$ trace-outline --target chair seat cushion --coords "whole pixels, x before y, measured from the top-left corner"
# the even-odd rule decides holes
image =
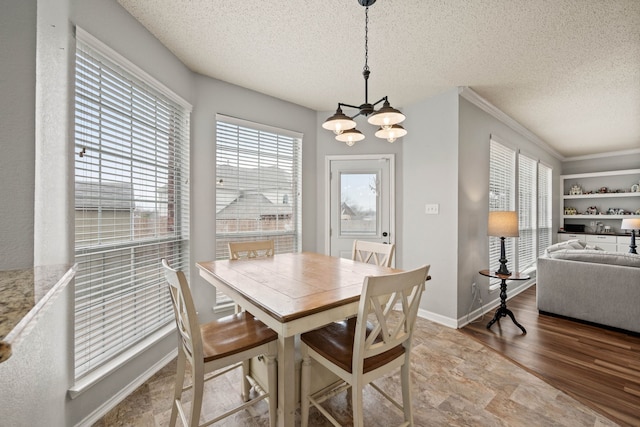
[[[322,328],[302,334],[301,339],[305,344],[331,362],[347,372],[352,373],[352,365],[354,346],[355,328],[357,319],[355,317],[344,321],[336,322],[330,324]],[[374,357],[370,357],[364,360],[364,374],[378,368],[403,355],[405,350],[401,344],[391,349]],[[368,324],[367,331],[367,336],[372,331]]]
[[[268,327],[262,322],[246,312],[241,312],[201,325],[200,329],[202,334],[204,363],[241,352],[277,339],[277,333]]]

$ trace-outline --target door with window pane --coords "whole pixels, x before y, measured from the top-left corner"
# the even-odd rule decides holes
[[[393,159],[391,155],[372,158],[329,159],[329,192],[330,206],[329,253],[333,256],[352,258],[353,240],[364,240],[383,243],[392,243],[394,239],[393,233],[392,214],[394,207],[392,181]]]

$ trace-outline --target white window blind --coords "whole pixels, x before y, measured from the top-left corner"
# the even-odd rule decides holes
[[[552,244],[552,169],[542,163],[538,163],[538,218],[538,250],[537,256],[543,255],[545,249]]]
[[[75,295],[75,375],[77,379],[108,362],[174,320],[170,299],[161,269],[160,258],[167,258],[171,265],[188,273],[189,208],[189,105],[175,101],[176,95],[158,90],[159,84],[148,84],[149,78],[116,54],[107,56],[108,48],[86,34],[78,37],[75,67],[75,253],[78,266]]]
[[[518,252],[517,261],[518,271],[526,273],[535,270],[535,266],[537,258],[537,161],[523,154],[518,154],[518,198],[519,202],[518,207],[519,225]]]
[[[507,210],[505,211],[515,210],[515,171],[516,151],[492,139],[490,142],[490,168],[489,191],[489,210],[494,211]],[[489,265],[490,271],[495,271],[499,269],[500,249],[501,246],[499,237],[489,237]],[[505,246],[506,256],[509,261],[509,269],[513,270],[515,254],[515,239],[508,237],[505,241]]]
[[[490,142],[490,157],[489,210],[517,210],[519,219],[519,235],[518,239],[510,238],[505,239],[506,256],[509,261],[509,270],[530,273],[535,271],[537,257],[551,244],[552,220],[552,169],[536,160],[502,144],[492,138]],[[489,266],[494,271],[499,267],[500,249],[500,238],[490,237],[489,246]]]
[[[217,114],[216,137],[216,259],[229,258],[228,242],[272,239],[275,243],[275,253],[299,252],[301,244],[301,134]],[[217,304],[227,303],[228,299],[223,294],[218,294]]]

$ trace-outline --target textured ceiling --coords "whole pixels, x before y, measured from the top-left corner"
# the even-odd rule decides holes
[[[640,0],[378,0],[369,10],[369,100],[374,101],[387,94],[393,106],[401,108],[457,86],[468,86],[566,157],[640,148]],[[364,63],[364,8],[355,0],[117,0],[123,7],[193,71],[251,89],[319,111],[334,112],[338,101],[356,105],[364,102],[364,85],[361,73]]]

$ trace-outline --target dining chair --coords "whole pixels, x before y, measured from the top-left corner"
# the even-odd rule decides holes
[[[228,242],[229,256],[230,260],[248,259],[262,257],[269,257],[274,255],[275,249],[274,240],[260,240],[257,241]],[[243,395],[247,395],[250,389],[251,385],[247,378],[251,377],[250,373],[251,369],[252,361],[248,360],[244,360],[242,365],[243,379]],[[237,314],[244,309],[238,304],[234,304],[234,310]]]
[[[395,250],[395,245],[359,240],[354,240],[352,254],[352,260],[368,263],[374,263],[377,265],[382,266],[391,267],[393,257]]]
[[[369,276],[364,279],[363,290],[360,298],[357,317],[333,323],[321,328],[301,335],[302,366],[301,371],[301,421],[303,427],[308,427],[309,407],[313,406],[336,426],[341,425],[321,404],[326,400],[345,390],[351,390],[353,425],[357,427],[363,426],[363,387],[370,385],[404,413],[404,421],[400,426],[414,426],[411,402],[410,356],[413,333],[418,310],[430,266],[426,265],[410,271],[380,276]],[[311,373],[311,359],[335,373],[342,380],[331,387],[310,395]],[[402,405],[376,385],[373,381],[399,368],[401,373]]]
[[[184,426],[207,426],[238,412],[264,399],[269,399],[269,426],[275,427],[277,412],[277,373],[276,369],[277,341],[277,333],[246,312],[236,313],[205,324],[199,324],[188,282],[183,272],[172,269],[164,258],[162,264],[169,287],[179,338],[176,381],[169,425],[175,427],[178,414]],[[264,390],[252,379],[257,396],[251,399],[243,394],[244,403],[202,424],[199,423],[203,399],[204,383],[241,366],[242,362],[251,358],[264,355],[267,361],[268,373],[268,392]],[[182,392],[193,388],[190,416],[186,415],[182,400]],[[186,362],[190,364],[191,382],[185,388]],[[218,371],[214,375],[205,376],[214,371]]]
[[[228,245],[230,255],[230,259],[234,260],[244,258],[253,258],[263,256],[274,256],[274,240],[261,240],[259,241],[235,242],[229,242]]]

